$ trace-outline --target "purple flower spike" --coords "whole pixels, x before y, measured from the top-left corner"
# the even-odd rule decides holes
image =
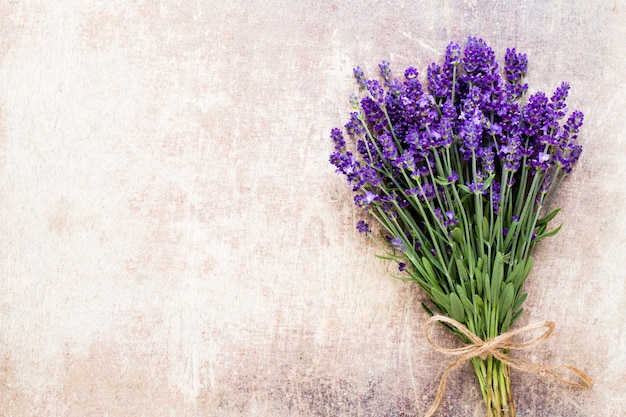
[[[378,137],[381,147],[382,145],[382,153],[384,158],[391,161],[396,160],[398,155],[398,151],[392,137],[388,132],[384,132]]]
[[[456,182],[459,178],[459,175],[453,170],[452,170],[450,175],[447,177],[447,181],[451,183],[452,183]]]
[[[382,103],[383,102],[384,94],[383,88],[381,87],[379,82],[376,80],[367,80],[366,85],[366,87],[373,99],[380,103]]]
[[[455,218],[455,214],[454,211],[448,211],[444,214],[446,215],[446,219],[444,223],[444,226],[447,227],[453,226],[457,224],[458,224],[458,219]]]
[[[573,165],[575,165],[579,158],[582,152],[582,146],[576,143],[579,130],[582,125],[584,117],[582,112],[578,111],[573,111],[563,127],[563,131],[562,141],[559,145],[559,148],[555,157],[557,166],[562,167],[567,174],[571,172]]]
[[[403,252],[405,251],[405,247],[403,242],[401,238],[397,237],[386,236],[386,237],[388,241],[393,247],[395,249],[399,251]]]
[[[381,103],[375,99],[368,97],[364,97],[361,101],[361,107],[366,118],[368,122],[370,122],[375,130],[382,130],[386,124],[385,116],[381,106]]]
[[[370,191],[366,191],[365,194],[357,195],[354,198],[355,205],[365,210],[371,210],[373,203],[380,201],[380,197],[372,192]]]
[[[364,220],[360,220],[357,224],[357,230],[361,233],[367,234],[371,234],[371,231],[370,227]]]
[[[565,101],[568,95],[568,92],[570,87],[568,83],[564,82],[557,88],[555,92],[551,98],[553,105],[556,119],[562,119],[566,114],[566,105]]]
[[[439,222],[441,224],[446,228],[458,224],[458,219],[455,218],[455,214],[454,211],[446,211],[444,214],[441,209],[436,208],[433,212],[434,212],[435,216]]]
[[[337,168],[335,172],[345,175],[347,178],[348,182],[352,182],[356,177],[360,165],[356,159],[356,158],[351,152],[347,152],[344,154],[337,152],[333,152],[330,157],[330,162]]]
[[[353,69],[354,78],[355,77],[359,84],[363,89],[367,88],[367,85],[364,73],[362,69],[358,66]]]
[[[335,150],[339,151],[343,149],[344,148],[346,144],[342,134],[341,130],[337,128],[333,128],[331,131],[331,138],[335,144]]]
[[[419,74],[417,70],[416,69],[412,67],[409,67],[405,70],[404,75],[407,80],[415,79],[417,78]]]
[[[499,78],[497,72],[498,66],[494,51],[481,39],[470,37],[465,48],[463,62],[466,73],[463,81],[480,87],[481,89],[488,90],[491,84],[496,82]]]
[[[386,61],[383,61],[379,64],[379,68],[381,76],[384,80],[386,86],[390,86],[391,80],[391,74],[390,63]]]
[[[458,65],[461,60],[461,49],[459,45],[455,42],[450,42],[447,47],[446,50],[445,63],[448,65]]]
[[[480,112],[476,109],[473,116],[465,121],[461,127],[459,134],[461,138],[464,145],[469,149],[475,149],[479,146],[481,142],[483,129],[482,124],[481,117],[479,116]]]
[[[516,48],[507,49],[505,57],[505,72],[507,81],[512,84],[518,84],[521,80],[525,74],[527,69],[528,63],[527,59],[526,54],[516,53]]]

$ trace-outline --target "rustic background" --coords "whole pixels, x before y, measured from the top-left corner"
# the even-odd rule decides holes
[[[570,106],[585,112],[583,159],[560,191],[562,232],[538,247],[523,324],[548,319],[558,322],[554,336],[525,357],[542,362],[572,364],[585,370],[597,381],[592,389],[580,391],[534,375],[515,373],[513,377],[520,417],[624,416],[626,375],[626,221],[624,217],[626,163],[626,2],[622,1],[432,1],[396,2],[344,1],[26,1],[1,0],[0,17],[0,416],[420,416],[429,406],[447,358],[429,348],[419,332],[425,318],[416,287],[388,277],[393,267],[375,258],[378,247],[355,232],[358,217],[344,182],[328,163],[330,128],[347,122],[348,96],[357,89],[350,70],[360,64],[371,74],[383,58],[399,73],[410,63],[421,69],[442,57],[447,42],[473,35],[484,37],[502,59],[506,46],[528,53],[530,89],[551,92],[563,79],[572,83]],[[469,366],[455,372],[438,416],[482,416],[482,401]]]

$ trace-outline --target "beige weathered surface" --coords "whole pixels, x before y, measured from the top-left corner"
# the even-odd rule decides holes
[[[597,382],[592,389],[579,391],[533,375],[513,374],[519,416],[625,416],[626,354],[626,221],[624,217],[626,164],[626,1],[523,1],[514,7],[506,1],[359,2],[355,1],[290,2],[202,1],[1,1],[0,8],[0,416],[414,416],[428,408],[447,359],[429,348],[418,330],[424,321],[419,290],[388,277],[392,267],[374,257],[377,248],[354,231],[357,214],[343,181],[327,162],[330,127],[346,123],[348,95],[357,90],[350,69],[358,63],[371,73],[386,58],[398,72],[411,63],[421,68],[441,57],[448,40],[482,35],[502,58],[505,48],[513,45],[529,55],[531,89],[552,90],[564,79],[572,82],[570,105],[585,112],[584,157],[560,193],[562,232],[537,250],[524,323],[548,319],[558,322],[554,336],[527,357],[541,362],[571,363],[587,371]],[[482,416],[482,404],[473,376],[467,367],[454,373],[439,416]]]

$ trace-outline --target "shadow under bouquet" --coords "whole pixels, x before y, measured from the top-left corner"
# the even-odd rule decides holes
[[[550,204],[562,181],[569,174],[581,155],[582,147],[577,141],[584,115],[579,111],[568,112],[565,101],[570,87],[564,81],[550,97],[541,91],[530,95],[523,79],[527,69],[527,56],[507,48],[502,76],[494,52],[482,39],[469,37],[463,51],[456,42],[449,43],[442,66],[433,62],[427,69],[425,86],[420,80],[416,68],[406,68],[403,81],[392,77],[389,62],[380,63],[380,79],[368,79],[358,66],[353,73],[365,94],[351,97],[353,109],[345,128],[351,143],[346,143],[343,131],[337,128],[330,132],[336,148],[329,158],[338,173],[345,175],[354,194],[354,203],[368,214],[356,225],[359,231],[372,237],[371,219],[377,223],[383,240],[389,249],[384,258],[397,263],[401,278],[416,282],[429,297],[431,304],[423,306],[432,317],[425,323],[424,332],[431,346],[457,357],[445,371],[433,405],[425,415],[432,416],[442,398],[448,373],[463,362],[470,361],[483,394],[487,417],[516,416],[510,381],[510,368],[542,372],[574,386],[590,386],[592,380],[576,368],[565,366],[542,366],[508,356],[511,350],[530,348],[549,336],[555,323],[547,322],[516,330],[509,330],[523,312],[522,306],[526,296],[523,285],[533,266],[531,253],[538,242],[557,233],[559,228],[547,228],[560,209],[550,210]],[[447,327],[465,343],[459,348],[441,348],[430,339],[428,328],[437,321]],[[520,334],[544,328],[539,337],[520,339]],[[559,376],[565,372],[573,372],[579,383]]]

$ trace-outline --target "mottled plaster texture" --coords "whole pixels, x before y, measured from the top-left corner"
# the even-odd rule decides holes
[[[390,278],[393,267],[375,256],[381,249],[354,231],[359,215],[344,182],[326,161],[332,148],[328,130],[347,121],[349,95],[357,91],[350,69],[357,64],[372,74],[380,60],[389,60],[398,73],[410,64],[422,68],[441,57],[449,40],[463,41],[469,35],[483,36],[501,57],[508,46],[528,53],[530,90],[552,91],[563,79],[572,83],[570,106],[585,112],[584,157],[559,194],[561,233],[536,249],[536,266],[527,283],[529,297],[521,324],[550,319],[558,323],[554,336],[524,357],[537,362],[574,364],[587,372],[597,381],[591,390],[577,390],[531,374],[512,373],[519,417],[600,417],[625,415],[626,357],[626,222],[624,218],[626,163],[626,3],[622,1],[292,1],[2,1],[0,12],[0,416],[261,416],[419,416],[428,408],[448,358],[430,348],[421,335],[423,297],[414,285]],[[481,416],[485,413],[473,374],[466,365],[454,373],[437,416]]]

